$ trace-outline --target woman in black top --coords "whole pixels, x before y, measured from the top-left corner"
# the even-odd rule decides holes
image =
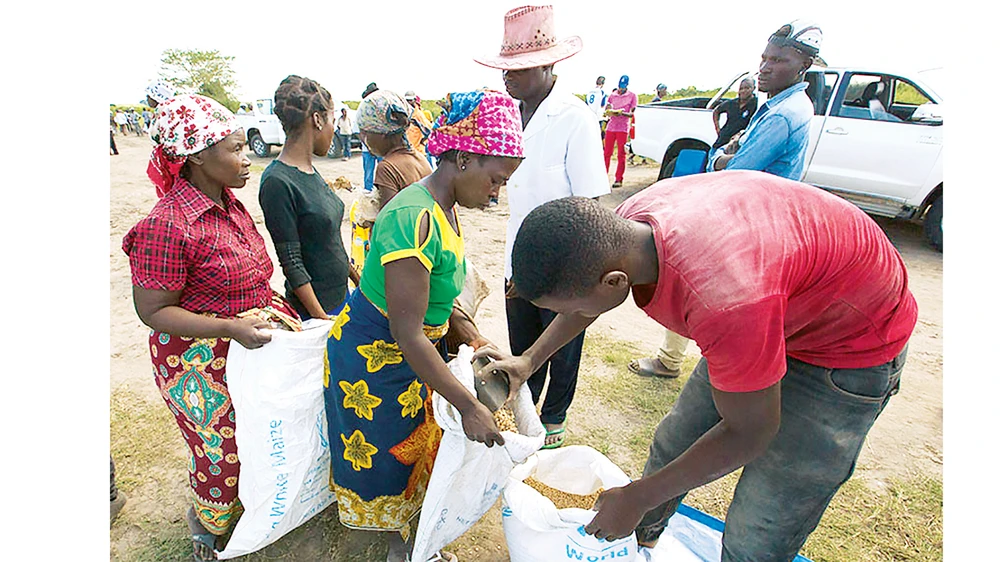
[[[259,202],[285,278],[286,297],[302,317],[326,319],[345,301],[348,277],[357,285],[358,275],[349,264],[340,233],[345,204],[326,183],[312,163],[312,156],[326,156],[335,131],[332,112],[333,102],[329,92],[313,80],[293,75],[283,80],[275,93],[275,111],[281,122],[287,138],[279,156],[264,171],[260,185]]]

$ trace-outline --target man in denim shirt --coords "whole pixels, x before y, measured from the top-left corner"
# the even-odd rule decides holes
[[[759,90],[768,94],[769,98],[752,117],[742,142],[737,138],[730,142],[721,153],[717,152],[712,155],[708,170],[758,170],[798,181],[802,179],[809,138],[809,128],[813,114],[812,102],[805,92],[807,86],[802,80],[818,54],[822,39],[822,33],[819,27],[798,20],[782,27],[770,37],[759,67]]]

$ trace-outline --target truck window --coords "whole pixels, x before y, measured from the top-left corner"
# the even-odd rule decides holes
[[[835,110],[835,116],[855,119],[899,122],[903,120],[888,111],[893,79],[889,76],[865,74],[852,74],[846,90],[839,105]]]
[[[257,100],[256,104],[259,112],[264,115],[268,115],[273,114],[273,104],[272,100],[268,99],[260,99],[262,100]]]
[[[915,85],[901,78],[894,78],[893,101],[888,111],[903,121],[914,123],[931,124],[922,120],[922,116],[927,112],[917,112],[918,108],[936,105],[931,99]]]
[[[825,115],[827,107],[837,82],[838,75],[834,72],[821,73],[817,72],[811,72],[806,75],[807,88],[806,92],[812,101],[814,108],[814,115]]]

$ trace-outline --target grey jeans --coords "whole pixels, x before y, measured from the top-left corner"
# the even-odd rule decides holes
[[[892,395],[898,392],[900,377],[906,356],[906,349],[894,359],[882,365],[861,369],[830,369],[787,358],[787,372],[781,383],[781,421],[778,434],[764,453],[744,467],[728,511],[722,542],[722,562],[759,562],[792,560],[816,526],[835,493],[851,476],[866,435]],[[654,473],[682,454],[699,438],[720,421],[711,393],[706,360],[702,358],[697,365],[673,407],[657,427],[643,476]],[[636,530],[640,543],[658,539],[683,498],[683,494],[647,512]]]

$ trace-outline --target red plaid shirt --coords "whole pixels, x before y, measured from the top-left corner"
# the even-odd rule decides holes
[[[269,281],[274,269],[263,240],[247,210],[228,188],[222,192],[225,210],[183,179],[179,179],[174,188],[157,203],[146,218],[142,219],[123,239],[123,251],[129,255],[133,285],[140,288],[167,291],[182,291],[179,306],[195,313],[210,312],[229,317],[249,309],[270,305],[272,291]]]

